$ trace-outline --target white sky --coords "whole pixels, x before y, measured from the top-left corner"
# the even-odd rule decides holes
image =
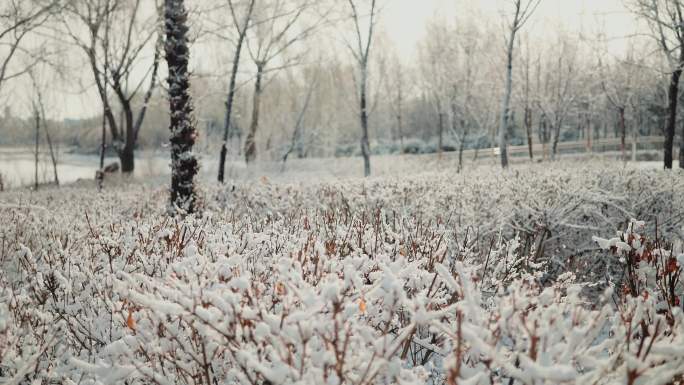
[[[619,47],[623,37],[635,32],[637,28],[634,18],[623,4],[623,0],[541,0],[540,4],[526,28],[531,35],[543,34],[546,29],[561,26],[569,32],[582,32],[591,37],[600,26],[611,39],[611,45]],[[502,11],[510,13],[512,0],[389,0],[382,16],[382,21],[389,36],[396,44],[402,55],[412,55],[417,42],[423,37],[426,22],[436,14],[447,17],[454,17],[465,9],[479,9],[494,20],[501,19]]]
[[[604,31],[610,39],[609,48],[613,53],[623,50],[625,37],[637,31],[635,19],[623,5],[623,0],[541,0],[541,4],[525,29],[533,37],[552,36],[559,26],[570,34],[582,32],[589,38],[594,38],[599,29]],[[416,45],[424,36],[426,23],[436,15],[448,19],[453,18],[469,9],[477,10],[488,18],[494,21],[493,26],[502,30],[502,11],[510,13],[512,0],[387,0],[381,16],[381,24],[387,36],[394,44],[406,63],[410,63],[416,51]],[[46,96],[49,100],[49,113],[55,118],[75,118],[98,115],[101,103],[94,92],[88,92],[82,96],[56,89]],[[5,95],[0,96],[0,102],[10,102],[13,111],[20,114],[28,103],[29,95],[18,95],[22,89],[30,91],[30,87],[22,87],[19,81],[5,88]],[[213,63],[219,61],[214,58],[202,58],[203,62]],[[91,79],[91,75],[85,74],[87,80]]]

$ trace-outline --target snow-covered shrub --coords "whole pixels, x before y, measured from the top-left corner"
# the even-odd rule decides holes
[[[684,369],[684,317],[682,313],[682,259],[665,239],[676,239],[674,217],[666,224],[629,222],[615,240],[591,238],[614,233],[632,212],[681,212],[681,201],[673,194],[670,203],[659,200],[674,186],[667,174],[620,171],[615,176],[592,170],[582,173],[532,170],[529,175],[496,174],[489,178],[460,179],[445,173],[307,185],[280,184],[264,179],[228,190],[207,187],[204,215],[182,219],[164,217],[165,190],[145,186],[125,186],[98,194],[89,189],[68,187],[27,196],[10,192],[0,208],[0,376],[1,383],[128,384],[521,384],[669,384],[680,380]],[[599,288],[582,266],[610,266]],[[566,262],[564,251],[589,258],[594,265]],[[572,193],[585,194],[586,200],[572,200]],[[561,208],[558,198],[573,205]],[[550,231],[540,243],[542,228]]]

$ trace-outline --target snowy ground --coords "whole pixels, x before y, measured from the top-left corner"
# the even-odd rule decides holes
[[[561,384],[665,384],[680,380],[684,371],[684,322],[681,274],[684,213],[684,176],[678,169],[667,173],[654,165],[635,165],[606,160],[515,165],[506,171],[485,163],[456,174],[453,159],[375,157],[373,178],[358,178],[362,163],[355,159],[294,163],[283,173],[277,164],[232,169],[232,182],[220,187],[205,177],[202,185],[203,213],[186,219],[165,217],[166,179],[109,181],[102,193],[87,183],[37,191],[15,190],[0,195],[0,383],[17,383],[144,384],[390,384],[505,384]]]

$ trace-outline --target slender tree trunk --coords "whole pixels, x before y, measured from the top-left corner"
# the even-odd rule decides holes
[[[618,109],[619,126],[621,138],[620,147],[621,154],[623,161],[627,161],[626,152],[626,134],[625,111],[625,107],[621,105]]]
[[[236,79],[240,61],[241,51],[245,38],[249,22],[255,1],[251,1],[249,7],[245,21],[239,34],[237,44],[235,50],[232,67],[228,95],[225,105],[226,109],[224,121],[224,130],[219,162],[218,181],[222,183],[224,182],[225,170],[225,164],[227,153],[227,142],[229,137],[231,126],[231,122],[234,99],[236,92]]]
[[[396,117],[397,119],[397,127],[400,144],[400,153],[404,153],[404,139],[402,123],[402,114],[398,113]]]
[[[264,67],[264,63],[257,63],[257,72],[253,97],[252,118],[250,129],[246,138],[244,154],[246,163],[252,163],[256,158],[256,145],[255,141],[256,133],[258,129],[260,109],[260,99],[262,91],[262,79]]]
[[[188,65],[189,57],[187,15],[184,0],[165,0],[165,15],[166,41],[165,48],[169,74],[168,81],[169,89],[171,145],[171,192],[170,196],[171,212],[175,212],[177,207],[188,213],[195,212],[197,199],[194,180],[199,168],[198,162],[192,151],[197,135],[192,115],[193,111],[192,102],[189,92]]]
[[[57,161],[54,149],[49,130],[45,117],[44,110],[42,113],[43,122],[43,126],[45,133],[52,164],[53,168],[53,176],[55,185],[59,185],[59,181],[57,167]],[[43,107],[40,108],[43,110]]]
[[[461,131],[462,132],[459,145],[458,164],[458,172],[460,172],[463,168],[463,152],[465,147],[465,143],[467,138],[468,132],[468,130],[466,126],[465,119],[460,119]]]
[[[586,121],[585,123],[586,125],[586,132],[585,134],[587,142],[587,152],[590,153],[592,152],[592,141],[593,137],[592,126],[592,122],[590,117],[590,113],[588,112],[585,117]]]
[[[396,113],[397,127],[397,133],[400,143],[400,153],[404,153],[404,137],[402,124],[403,106],[403,86],[400,80],[398,87],[397,109]]]
[[[106,148],[106,119],[103,114],[101,137],[100,152],[99,167],[102,172],[104,169],[104,163]]]
[[[539,123],[539,133],[540,139],[542,143],[542,159],[547,161],[548,157],[548,141],[549,139],[547,122],[546,115],[542,113]]]
[[[511,34],[508,42],[506,68],[505,89],[502,102],[501,118],[499,130],[499,145],[501,161],[501,166],[505,169],[508,165],[507,142],[507,137],[509,114],[509,108],[512,89],[512,68],[513,56],[514,42],[516,31],[515,26],[511,29]]]
[[[360,103],[360,119],[362,132],[361,143],[361,151],[364,162],[364,176],[369,177],[371,172],[370,155],[370,150],[368,130],[367,94],[367,61],[363,61],[361,67]]]
[[[678,92],[679,82],[682,71],[681,69],[677,69],[672,73],[668,90],[668,118],[665,132],[664,151],[664,168],[671,169],[673,162],[673,147],[676,121],[678,97]],[[680,158],[682,157],[682,153],[680,150]]]
[[[38,103],[37,107],[40,108],[36,112],[43,123],[43,128],[45,132],[46,139],[48,146],[50,156],[53,169],[53,176],[55,185],[59,185],[59,181],[57,167],[57,160],[54,149],[47,122],[44,103],[42,93],[36,83],[34,83],[37,92]]]
[[[98,189],[102,190],[103,186],[104,178],[105,174],[104,169],[104,163],[106,147],[106,115],[103,110],[103,116],[101,124],[102,124],[101,129],[100,159],[99,160],[99,169],[96,174]]]
[[[557,146],[559,141],[560,131],[560,124],[562,123],[557,122],[554,127],[552,150],[551,159],[554,160],[556,159],[557,151]]]
[[[290,147],[288,149],[282,157],[282,165],[281,172],[285,170],[285,164],[289,156],[295,149],[300,139],[301,134],[300,133],[304,118],[310,103],[316,83],[314,79],[308,89],[308,90],[302,107],[297,116],[297,118],[291,139]],[[302,158],[301,149],[301,145],[299,151],[299,157]]]
[[[684,168],[684,124],[682,127],[680,142],[678,159],[679,157],[679,166],[680,168]]]
[[[438,118],[438,146],[437,150],[438,154],[438,158],[441,159],[443,154],[443,113],[439,111]]]
[[[35,138],[34,161],[35,159],[34,166],[34,189],[37,190],[39,186],[38,173],[39,157],[40,123],[41,118],[37,108],[34,110],[35,116]]]
[[[532,110],[528,107],[525,108],[524,118],[526,130],[528,149],[530,160],[533,160],[533,148],[532,125]]]
[[[637,124],[633,125],[632,132],[632,139],[631,158],[632,162],[636,162],[637,156],[637,127],[639,126],[640,120],[637,116]]]

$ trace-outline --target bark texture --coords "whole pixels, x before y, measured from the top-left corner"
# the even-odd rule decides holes
[[[197,195],[195,189],[194,178],[198,171],[199,166],[196,158],[192,151],[197,135],[193,117],[192,101],[189,93],[188,64],[189,57],[187,17],[187,11],[183,0],[165,0],[165,22],[166,38],[165,49],[169,75],[168,80],[169,87],[171,146],[171,165],[172,169],[170,198],[171,210],[175,212],[179,208],[188,213],[194,212],[196,208]]]

